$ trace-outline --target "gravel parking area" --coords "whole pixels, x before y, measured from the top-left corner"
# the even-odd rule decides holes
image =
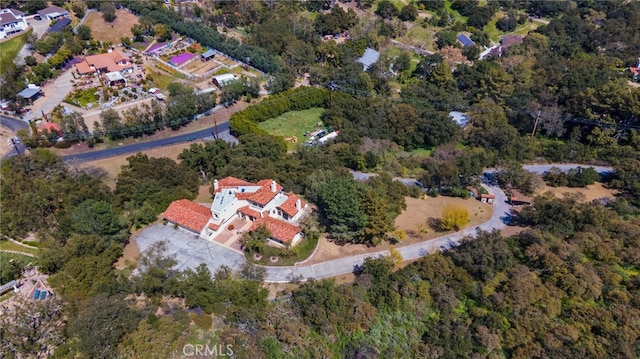
[[[170,225],[156,224],[148,227],[142,231],[139,235],[134,238],[138,245],[141,253],[156,243],[165,240],[167,243],[167,254],[175,254],[175,258],[177,262],[176,269],[181,271],[190,268],[195,268],[202,263],[206,264],[212,273],[222,265],[228,266],[235,272],[240,270],[245,260],[243,255],[221,245],[212,243],[193,234],[180,229],[175,229]]]

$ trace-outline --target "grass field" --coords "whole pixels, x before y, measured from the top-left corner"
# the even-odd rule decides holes
[[[10,40],[0,43],[0,76],[3,76],[5,72],[10,66],[13,61],[20,51],[26,41],[26,36],[32,32],[32,29],[29,29],[28,31]]]
[[[270,119],[259,124],[259,127],[274,135],[281,136],[286,138],[293,137],[297,138],[298,143],[303,143],[307,138],[303,135],[307,131],[312,131],[318,128],[316,125],[320,120],[320,115],[323,113],[324,109],[320,108],[313,108],[308,110],[298,111],[293,111],[285,113],[278,117]],[[295,148],[296,144],[288,141],[287,143],[290,150]]]
[[[1,240],[3,241],[0,241],[0,250],[10,250],[23,252],[32,254],[37,255],[39,249],[35,248],[31,248],[23,246],[5,240]]]
[[[114,45],[120,43],[120,39],[123,37],[131,38],[133,35],[130,28],[135,24],[139,23],[139,17],[124,9],[120,9],[116,11],[116,19],[110,23],[104,21],[101,12],[93,12],[87,15],[85,22],[85,25],[90,26],[93,39],[99,40],[105,42],[112,42]]]

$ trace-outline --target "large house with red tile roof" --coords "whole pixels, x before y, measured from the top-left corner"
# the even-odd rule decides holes
[[[263,225],[271,232],[270,244],[281,247],[294,247],[302,238],[302,229],[297,225],[308,210],[308,205],[293,193],[285,193],[282,186],[275,181],[268,179],[253,183],[232,177],[228,177],[220,180],[214,180],[214,200],[208,208],[188,200],[179,200],[174,202],[168,207],[163,216],[168,221],[208,239],[213,239],[223,232],[229,230],[229,224],[234,220],[238,219],[252,225],[247,229],[251,231]]]
[[[83,61],[75,65],[77,73],[80,75],[90,75],[104,73],[102,74],[117,72],[121,74],[133,71],[134,66],[130,59],[127,55],[116,49],[111,49],[106,53],[86,56]]]

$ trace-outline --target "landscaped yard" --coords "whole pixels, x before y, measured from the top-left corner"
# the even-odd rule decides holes
[[[70,94],[66,97],[64,101],[70,104],[85,108],[86,108],[88,103],[96,104],[98,100],[96,97],[95,92],[100,90],[97,88],[90,88],[83,90],[78,90]]]
[[[112,42],[114,45],[120,43],[120,39],[123,37],[131,38],[133,35],[131,31],[132,26],[139,23],[139,17],[124,9],[120,9],[116,11],[116,19],[111,23],[104,21],[101,12],[93,12],[87,15],[85,22],[85,25],[90,26],[93,39],[99,40],[105,42]]]
[[[308,110],[287,112],[279,116],[260,123],[259,127],[274,135],[282,136],[286,139],[295,137],[297,139],[297,143],[302,143],[308,138],[303,135],[308,131],[312,131],[321,128],[321,126],[316,126],[320,119],[321,114],[325,111],[321,108],[313,108]],[[288,147],[291,150],[296,147],[296,143],[291,140],[287,141]]]
[[[22,246],[18,244],[8,241],[4,240],[0,240],[0,250],[9,250],[23,252],[32,254],[37,255],[38,251],[38,249],[37,248],[33,248]]]
[[[32,29],[29,29],[28,31],[7,41],[0,43],[0,76],[4,76],[5,71],[9,68],[11,64],[25,43],[26,41],[26,36],[32,32]]]
[[[262,258],[258,260],[253,259],[253,254],[245,252],[246,259],[250,262],[263,265],[276,266],[291,266],[298,262],[305,260],[312,254],[315,249],[318,242],[317,236],[303,239],[298,246],[288,250],[269,246],[266,246],[262,253],[261,252]],[[271,262],[271,257],[273,256],[278,258],[277,262]]]

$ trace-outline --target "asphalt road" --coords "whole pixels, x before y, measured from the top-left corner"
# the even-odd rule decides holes
[[[71,155],[63,156],[63,160],[68,161],[72,160],[83,161],[90,161],[123,155],[124,154],[134,153],[160,147],[186,142],[203,139],[207,137],[212,137],[212,134],[215,133],[215,126],[194,132],[156,140],[111,148],[102,150]],[[228,132],[229,126],[229,122],[225,122],[218,124],[218,131],[221,138]]]
[[[28,129],[29,127],[28,123],[24,121],[0,115],[0,124],[10,129],[11,131],[16,132],[21,129]],[[4,158],[11,157],[17,155],[16,146],[20,153],[25,153],[26,149],[22,142],[14,138],[14,145],[12,149]]]

